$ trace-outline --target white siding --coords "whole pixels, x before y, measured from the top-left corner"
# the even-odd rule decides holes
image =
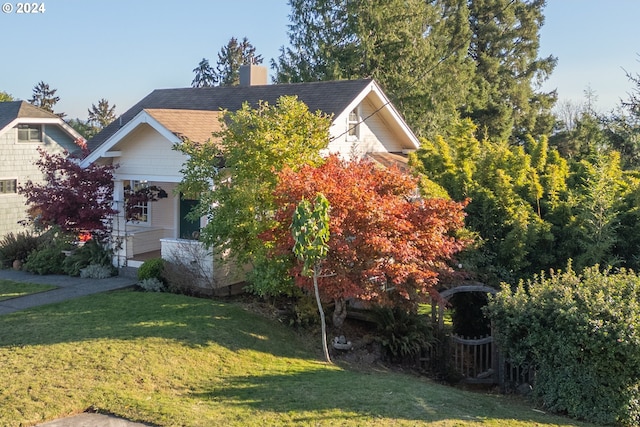
[[[173,183],[157,182],[153,181],[148,184],[160,187],[167,193],[168,197],[155,202],[151,202],[150,205],[151,226],[156,228],[171,229],[175,228],[178,206],[176,203],[176,196],[172,193],[176,186],[177,185]],[[168,234],[162,237],[173,237],[173,231]]]
[[[197,285],[203,288],[214,289],[224,287],[244,281],[247,268],[239,271],[236,264],[227,257],[219,255],[214,255],[199,242],[194,240],[172,239],[162,239],[161,257],[166,260],[179,263],[186,268],[192,268],[195,275],[200,276]]]
[[[349,140],[347,136],[347,127],[348,111],[336,117],[333,125],[331,129],[331,134],[335,139],[329,144],[329,151],[332,153],[338,153],[348,158],[355,151],[360,157],[371,152],[400,152],[404,148],[399,142],[399,137],[390,131],[388,125],[385,123],[380,114],[372,114],[375,110],[371,104],[365,100],[360,107],[360,119],[370,116],[367,120],[359,125],[359,134],[357,140]]]
[[[114,151],[122,151],[122,156],[113,160],[120,165],[114,174],[125,179],[132,177],[142,177],[141,180],[145,177],[154,177],[157,181],[179,182],[181,178],[180,170],[186,158],[183,154],[172,149],[173,144],[157,132],[150,125],[142,124],[128,135],[113,148]],[[155,177],[162,177],[161,180]]]

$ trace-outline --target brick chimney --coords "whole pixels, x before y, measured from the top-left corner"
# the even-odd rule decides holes
[[[267,68],[263,66],[250,64],[252,65],[241,65],[239,72],[239,85],[243,87],[251,86],[264,85],[268,84],[267,79]]]

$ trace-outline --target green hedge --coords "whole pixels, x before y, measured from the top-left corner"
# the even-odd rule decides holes
[[[640,425],[640,279],[634,272],[622,270],[617,272],[599,270],[597,266],[586,270],[579,276],[569,266],[568,270],[520,284],[514,292],[507,286],[488,304],[488,311],[496,327],[496,337],[503,351],[517,362],[533,362],[538,369],[533,393],[547,409],[603,424]]]
[[[164,260],[161,258],[153,258],[144,262],[139,268],[137,274],[137,280],[142,281],[148,279],[156,279],[164,282],[163,276],[164,266]]]
[[[51,246],[33,251],[28,257],[23,267],[24,270],[30,272],[40,275],[59,274],[65,274],[62,266],[66,255],[61,251],[67,247],[62,244],[54,244]]]

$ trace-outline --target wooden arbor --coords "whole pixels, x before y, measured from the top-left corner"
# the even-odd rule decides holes
[[[445,358],[450,367],[462,376],[462,381],[466,383],[503,384],[503,379],[501,357],[494,342],[493,333],[484,337],[463,337],[452,333],[446,336],[448,347]],[[434,322],[438,325],[440,331],[444,333],[444,312],[446,304],[453,295],[465,292],[476,292],[488,294],[496,294],[498,290],[480,283],[469,283],[440,292],[440,301],[435,301],[432,305],[432,314]]]

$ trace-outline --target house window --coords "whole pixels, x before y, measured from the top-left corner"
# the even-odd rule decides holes
[[[0,194],[13,194],[17,193],[17,180],[15,179],[0,179]]]
[[[20,124],[17,126],[18,132],[18,142],[42,142],[42,125],[26,124]]]
[[[355,140],[359,139],[360,120],[359,117],[358,108],[356,107],[349,113],[347,123],[348,130],[347,137],[351,140]]]
[[[139,203],[136,203],[129,207],[132,212],[133,221],[137,222],[148,223],[150,222],[150,209],[149,202],[143,202]],[[145,188],[149,186],[147,180],[132,180],[124,183],[125,187],[125,191],[133,195],[138,191]]]

